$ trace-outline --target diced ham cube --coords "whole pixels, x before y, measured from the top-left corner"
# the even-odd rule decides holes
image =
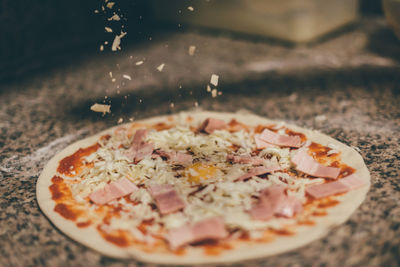
[[[365,185],[365,183],[360,177],[355,174],[351,174],[351,175],[345,177],[337,181],[343,184],[349,188],[349,190],[354,190],[359,188]]]
[[[296,197],[292,196],[286,196],[285,200],[281,203],[280,204],[279,208],[275,211],[275,214],[278,216],[289,218],[293,217],[294,215],[299,213],[303,211],[303,206],[302,204]]]
[[[146,138],[147,134],[147,129],[138,129],[138,131],[137,129],[133,138],[132,145],[132,146],[137,147],[144,143],[144,139]]]
[[[184,208],[185,204],[178,194],[173,186],[168,184],[164,184],[166,185],[151,185],[149,188],[150,193],[155,200],[158,208],[161,214],[163,215],[175,212],[180,210]]]
[[[169,191],[174,190],[174,186],[170,184],[154,184],[149,187],[150,194],[154,197],[157,197],[159,195]]]
[[[260,138],[260,135],[255,135],[254,138],[256,144],[256,148],[258,149],[271,148],[276,147],[276,146],[270,143],[266,142]]]
[[[227,159],[229,162],[245,164],[259,165],[263,164],[265,160],[259,157],[254,157],[245,155],[239,156],[233,155],[229,155],[228,154]]]
[[[237,181],[241,181],[245,180],[254,176],[262,175],[268,173],[270,173],[276,171],[280,169],[278,166],[272,166],[268,167],[260,166],[261,167],[256,167],[252,169],[247,173],[234,180]]]
[[[216,130],[221,130],[227,128],[227,124],[222,120],[211,118],[207,118],[202,124],[199,128],[200,131],[203,131],[209,134],[210,134]]]
[[[278,206],[280,202],[283,202],[285,197],[284,192],[285,188],[284,186],[276,185],[277,186],[272,186],[261,191],[259,200],[257,204],[253,206],[251,210],[250,209],[250,214],[253,219],[260,220],[267,220],[273,217]]]
[[[113,182],[112,182],[104,187],[104,188],[99,189],[89,195],[90,200],[96,204],[101,204],[99,205],[105,204],[115,199],[122,197],[131,193],[137,190],[137,186],[125,178],[123,178],[117,181]]]
[[[132,145],[130,149],[127,153],[126,155],[127,157],[132,159],[134,163],[138,163],[146,157],[152,155],[152,153],[154,149],[154,144],[150,143],[147,143],[143,140],[145,139],[147,134],[147,130],[145,129],[137,129],[133,138]]]
[[[170,152],[159,150],[161,151],[156,151],[157,154],[168,159],[173,163],[183,165],[190,164],[192,161],[192,156],[189,154],[183,152],[175,151],[170,151]]]
[[[268,129],[264,129],[263,132],[256,138],[260,141],[266,142],[275,145],[287,147],[300,147],[302,144],[301,138],[298,136],[294,136],[282,135],[274,132]]]
[[[330,182],[322,184],[316,185],[314,185],[306,187],[306,193],[315,199],[320,199],[329,196],[349,191],[349,188],[345,185],[337,181],[333,181],[335,182]]]
[[[296,155],[291,159],[292,163],[294,163],[296,170],[297,170],[312,176],[326,178],[336,179],[338,176],[340,172],[340,168],[332,167],[328,167],[321,164],[317,162],[309,155],[308,154],[305,148],[302,148],[297,151]]]
[[[228,235],[227,231],[226,231],[224,222],[221,218],[217,217],[213,217],[198,222],[191,225],[187,225],[177,228],[171,229],[166,236],[167,241],[172,249],[176,249],[185,245],[202,241],[209,240],[220,240],[226,238]]]
[[[301,212],[303,209],[301,202],[296,198],[292,196],[286,196],[285,191],[286,187],[279,185],[274,185],[261,191],[259,201],[254,205],[250,211],[251,218],[258,220],[268,220],[275,216],[292,217],[296,214]]]
[[[142,144],[136,151],[136,154],[134,158],[134,162],[137,163],[144,159],[147,155],[148,156],[152,155],[152,153],[154,149],[154,144],[152,143],[144,143],[146,144]]]
[[[365,184],[365,182],[355,174],[353,174],[346,177],[333,182],[329,182],[327,183],[309,186],[306,189],[306,193],[315,199],[319,199],[327,197],[333,195],[347,192],[351,190],[357,189]]]

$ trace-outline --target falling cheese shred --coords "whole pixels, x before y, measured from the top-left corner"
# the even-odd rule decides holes
[[[158,71],[161,72],[162,72],[163,69],[165,65],[163,62],[162,64],[160,64],[157,68]]]
[[[91,110],[95,112],[110,113],[110,111],[111,105],[101,104],[96,103],[94,104],[90,107]]]
[[[121,39],[128,33],[125,32],[121,32],[121,34],[120,35],[116,35],[113,42],[112,47],[112,49],[110,50],[114,51],[121,50],[120,43],[121,43]]]
[[[123,78],[129,80],[131,80],[131,76],[126,74],[123,74]]]
[[[115,4],[114,2],[109,2],[105,5],[110,9],[112,9]]]
[[[213,98],[217,97],[217,92],[218,94],[217,89],[213,89],[211,92],[211,94]]]
[[[219,76],[215,74],[212,74],[211,78],[210,83],[215,86],[219,86],[218,85]]]
[[[188,54],[191,56],[193,56],[194,55],[196,50],[196,46],[190,45],[192,46],[189,46],[188,50]]]
[[[119,15],[115,14],[111,17],[107,19],[109,20],[107,21],[120,21],[121,20]]]

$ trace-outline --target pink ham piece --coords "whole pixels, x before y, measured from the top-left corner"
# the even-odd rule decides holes
[[[275,145],[287,147],[294,147],[299,148],[302,144],[301,138],[298,136],[291,136],[278,134],[274,132],[267,129],[264,129],[263,131],[258,137],[259,140]]]
[[[138,129],[135,133],[134,137],[133,138],[132,145],[128,153],[127,152],[127,157],[132,158],[135,164],[139,162],[147,156],[151,155],[154,149],[154,144],[150,143],[146,143],[144,140],[147,134],[147,130],[145,129]]]
[[[262,175],[268,173],[270,173],[281,169],[277,166],[272,166],[268,167],[260,166],[261,167],[256,167],[252,169],[247,173],[234,180],[237,181],[241,181],[245,180],[254,176]]]
[[[278,216],[280,216],[288,218],[295,216],[294,215],[303,211],[303,207],[302,204],[296,197],[292,196],[286,196],[286,197],[282,203],[280,203],[279,207],[276,211],[275,214]]]
[[[333,195],[343,193],[356,189],[365,185],[365,182],[355,174],[353,174],[346,177],[333,182],[309,186],[306,189],[306,193],[315,199],[319,199],[327,197]]]
[[[198,222],[191,225],[185,225],[181,227],[172,229],[167,233],[166,238],[168,242],[171,249],[176,249],[185,245],[202,241],[209,240],[220,240],[226,238],[228,235],[227,231],[226,231],[224,222],[221,218],[217,217],[213,217]]]
[[[144,143],[144,139],[146,138],[147,134],[147,130],[145,129],[138,129],[138,131],[137,129],[133,138],[132,145],[133,146],[138,147],[142,144]]]
[[[174,186],[169,184],[160,185],[154,184],[149,187],[149,189],[150,193],[155,200],[158,208],[161,214],[163,215],[175,212],[184,208],[185,204],[178,194],[174,188]]]
[[[351,174],[351,175],[345,177],[339,180],[338,181],[338,182],[343,184],[349,188],[349,190],[354,190],[359,188],[365,185],[365,181],[362,180],[359,176],[355,174]]]
[[[256,148],[258,149],[271,148],[276,147],[276,146],[267,142],[263,141],[260,137],[260,135],[255,135],[254,138],[256,144]]]
[[[300,148],[297,152],[295,156],[291,160],[297,170],[312,176],[326,178],[336,179],[338,176],[340,172],[340,168],[330,167],[329,167],[322,165],[314,160],[307,152],[305,148]]]
[[[99,205],[105,204],[111,201],[129,194],[137,190],[137,186],[125,178],[123,178],[119,180],[106,185],[105,187],[97,190],[89,195],[90,200],[96,204],[101,204]]]
[[[320,199],[329,196],[342,193],[349,191],[349,188],[343,184],[338,182],[339,181],[336,181],[332,182],[309,186],[306,189],[306,193],[315,199]]]
[[[136,150],[136,154],[134,158],[134,162],[137,163],[144,159],[147,156],[151,156],[154,149],[154,144],[152,143],[144,143]]]
[[[286,196],[285,191],[286,187],[279,185],[274,185],[261,191],[259,201],[254,205],[250,211],[251,218],[258,220],[268,220],[275,216],[292,217],[296,214],[301,212],[303,209],[301,202],[296,198],[292,196]]]
[[[159,151],[155,152],[159,155],[168,159],[172,162],[177,164],[184,165],[188,164],[192,162],[192,156],[183,152],[175,151],[168,152],[159,150],[161,151]]]
[[[265,160],[259,157],[255,157],[244,155],[240,156],[232,155],[228,155],[227,158],[228,161],[233,163],[250,164],[255,165],[259,165],[263,164]]]
[[[202,124],[199,128],[200,131],[203,131],[209,134],[210,134],[216,130],[221,130],[226,128],[227,126],[227,124],[222,120],[211,118],[207,118]]]

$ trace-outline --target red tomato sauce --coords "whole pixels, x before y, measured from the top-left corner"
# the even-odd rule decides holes
[[[156,130],[159,131],[166,130],[170,129],[174,127],[174,125],[168,124],[161,122],[159,123],[153,124],[151,127]]]
[[[249,126],[246,125],[234,119],[232,119],[228,124],[228,128],[229,132],[236,132],[242,130],[249,132]]]
[[[82,169],[84,165],[83,160],[82,158],[91,154],[96,151],[97,151],[100,146],[97,142],[95,145],[90,146],[86,148],[82,148],[77,151],[73,154],[69,156],[68,156],[61,160],[57,169],[58,172],[65,175],[69,176],[73,176],[79,173]]]
[[[302,133],[293,131],[287,128],[286,127],[285,132],[286,134],[290,136],[299,136],[302,142],[305,142],[307,140],[306,136]]]
[[[224,252],[224,251],[233,249],[233,246],[228,243],[217,243],[213,244],[203,244],[204,254],[212,256],[217,256]]]
[[[62,203],[57,203],[54,209],[54,211],[55,211],[65,218],[69,220],[75,221],[79,216],[82,212],[83,211],[78,210],[73,208],[73,206]]]
[[[85,222],[81,222],[76,224],[78,227],[83,228],[87,227],[91,225],[91,221],[87,221]]]
[[[271,125],[257,125],[254,130],[255,135],[256,134],[259,134],[263,132],[264,129],[268,129],[274,132],[277,132],[277,130],[273,128],[276,126],[273,124]]]
[[[129,239],[126,237],[130,234],[128,232],[121,230],[115,230],[109,233],[103,230],[102,230],[100,226],[97,227],[97,228],[99,232],[103,237],[103,238],[112,243],[120,247],[126,247],[130,245]]]

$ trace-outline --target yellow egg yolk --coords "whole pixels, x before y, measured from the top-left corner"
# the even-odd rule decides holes
[[[208,179],[214,177],[217,171],[217,169],[215,166],[211,165],[204,164],[200,162],[199,162],[192,165],[187,168],[188,178],[189,181],[198,183],[202,180],[199,179]]]

